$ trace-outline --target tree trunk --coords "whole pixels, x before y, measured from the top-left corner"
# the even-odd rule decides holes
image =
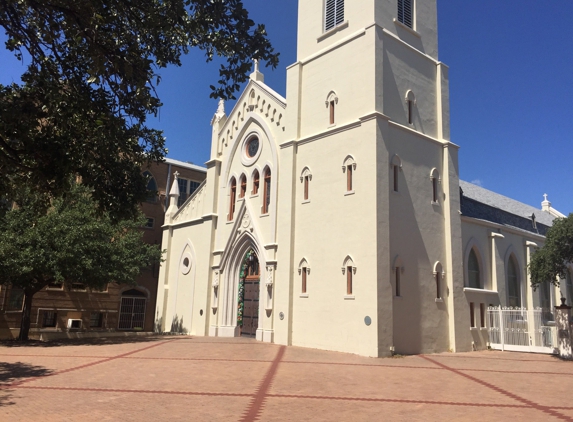
[[[24,307],[23,309],[19,335],[18,339],[22,341],[28,340],[29,333],[31,321],[31,313],[32,301],[34,293],[30,293],[26,291],[24,293]]]

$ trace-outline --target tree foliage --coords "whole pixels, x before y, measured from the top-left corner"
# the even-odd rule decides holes
[[[543,247],[537,250],[533,255],[529,265],[529,269],[531,276],[531,283],[534,288],[545,282],[559,285],[559,278],[564,279],[568,270],[567,265],[573,263],[573,213],[566,218],[561,218],[554,220],[553,225],[547,232],[546,241]]]
[[[212,98],[230,98],[246,79],[253,58],[260,59],[274,67],[279,63],[262,25],[255,25],[239,0],[0,0],[0,23],[8,37],[5,47],[30,63],[22,77],[23,85],[0,86],[0,176],[5,183],[0,184],[0,196],[12,197],[19,186],[26,185],[40,192],[56,195],[69,189],[70,175],[80,175],[85,185],[93,188],[93,196],[102,210],[111,211],[114,216],[134,215],[137,211],[136,204],[146,198],[145,181],[139,170],[144,163],[162,159],[166,152],[162,133],[146,126],[146,116],[157,113],[161,104],[155,89],[160,80],[159,70],[168,65],[181,65],[181,56],[194,46],[204,50],[208,62],[218,55],[227,59],[220,68],[218,86],[212,86]]]
[[[91,196],[91,191],[86,186],[73,185],[71,191],[54,201],[46,213],[43,197],[36,195],[19,195],[18,206],[4,214],[0,221],[0,283],[24,290],[25,303],[22,321],[21,338],[26,339],[29,328],[30,307],[33,295],[51,283],[62,283],[70,287],[72,283],[81,283],[92,289],[101,289],[109,282],[133,285],[141,270],[160,260],[161,252],[158,247],[143,242],[141,228],[145,219],[113,221],[108,214],[99,212]]]

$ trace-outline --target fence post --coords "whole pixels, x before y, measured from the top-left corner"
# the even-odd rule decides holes
[[[505,334],[504,327],[503,314],[501,304],[498,308],[499,312],[500,328],[500,334],[501,350],[503,351],[505,350],[504,346],[505,342]]]
[[[570,320],[571,318],[571,306],[567,306],[565,303],[566,299],[561,297],[562,304],[559,306],[555,306],[555,321],[557,333],[557,341],[559,350],[559,354],[562,359],[573,359],[572,347],[571,330]]]

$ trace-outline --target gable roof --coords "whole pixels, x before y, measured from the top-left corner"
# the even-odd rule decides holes
[[[545,235],[547,228],[552,226],[555,217],[549,213],[542,210],[494,192],[474,184],[460,180],[459,184],[463,193],[462,206],[462,214],[468,216],[519,228],[528,231]],[[530,219],[534,213],[539,228],[535,230]],[[539,227],[541,225],[546,227]]]

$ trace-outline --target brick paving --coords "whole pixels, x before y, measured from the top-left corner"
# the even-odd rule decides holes
[[[516,418],[531,421],[573,421],[573,404],[568,400],[573,389],[573,364],[551,356],[502,352],[483,352],[413,356],[399,358],[373,359],[348,354],[260,343],[246,338],[233,339],[178,337],[129,338],[49,343],[33,343],[22,346],[10,343],[0,344],[0,421],[242,421],[490,421]]]

